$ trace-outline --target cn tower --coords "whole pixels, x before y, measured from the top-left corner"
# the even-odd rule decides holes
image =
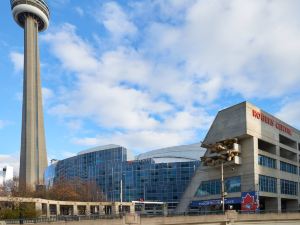
[[[36,187],[43,184],[44,171],[48,164],[47,161],[44,126],[42,99],[39,53],[38,40],[38,33],[47,29],[49,24],[49,18],[50,14],[48,6],[44,0],[11,0],[11,7],[13,16],[18,25],[24,29],[24,64],[23,97],[22,120],[21,146],[20,161],[19,184],[20,190],[36,189]]]

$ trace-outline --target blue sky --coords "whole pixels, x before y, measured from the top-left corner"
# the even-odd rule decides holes
[[[51,22],[48,30],[40,34],[41,66],[48,157],[61,159],[75,154],[79,151],[93,146],[113,143],[122,145],[138,153],[162,147],[200,142],[204,136],[218,110],[246,100],[251,102],[300,129],[300,93],[299,89],[300,77],[300,2],[296,0],[254,0],[250,1],[238,0],[125,0],[121,1],[88,0],[48,0],[51,11]],[[1,1],[0,13],[0,165],[9,163],[18,168],[20,141],[23,63],[23,30],[13,21],[8,0]]]

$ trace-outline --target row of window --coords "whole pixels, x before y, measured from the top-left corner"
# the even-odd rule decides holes
[[[295,182],[281,179],[280,182],[281,190],[281,194],[296,195],[298,194],[298,184]]]
[[[280,170],[283,171],[290,173],[297,174],[297,166],[287,163],[281,161],[280,164]]]
[[[277,178],[272,177],[263,175],[259,175],[259,190],[264,192],[277,193]],[[297,195],[298,193],[298,184],[299,183],[282,179],[280,181],[280,193],[282,194],[293,195]]]
[[[259,190],[265,192],[277,193],[277,178],[261,175],[259,175]]]
[[[196,197],[212,195],[219,195],[221,192],[221,180],[211,180],[207,181],[202,181],[195,195]],[[224,185],[225,191],[229,193],[240,192],[241,190],[241,180],[240,176],[236,176],[238,177],[234,177],[226,178],[224,181]]]
[[[195,196],[198,197],[212,195],[217,195],[221,194],[221,181],[219,180],[211,180],[207,181],[202,181],[197,191]],[[263,175],[259,175],[259,190],[263,192],[277,193],[277,178],[272,177]],[[298,193],[298,184],[299,183],[282,179],[280,181],[280,193],[282,194],[293,195],[297,195]],[[242,191],[241,190],[241,179],[238,175],[238,177],[233,177],[225,179],[224,185],[225,187],[225,191],[229,193],[238,192]]]
[[[276,169],[276,160],[272,158],[262,155],[258,155],[258,164],[265,167],[272,168]]]
[[[265,167],[276,169],[276,159],[271,158],[263,155],[258,155],[258,164]],[[280,170],[286,172],[294,174],[297,174],[297,166],[281,161],[280,162]]]

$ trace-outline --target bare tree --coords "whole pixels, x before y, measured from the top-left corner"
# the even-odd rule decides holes
[[[51,199],[69,201],[85,201],[83,202],[92,201],[105,201],[105,198],[103,193],[97,184],[93,181],[85,181],[79,178],[75,178],[77,179],[68,180],[64,180],[56,181],[53,186],[49,189],[48,189],[46,194],[46,198]]]

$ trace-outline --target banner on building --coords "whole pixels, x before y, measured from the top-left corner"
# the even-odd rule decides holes
[[[241,210],[244,211],[254,211],[259,210],[259,202],[258,193],[256,192],[242,192],[241,199]]]
[[[193,207],[199,207],[208,206],[217,205],[221,205],[222,203],[221,199],[213,199],[209,200],[204,200],[196,201],[192,201],[190,205]],[[225,198],[225,205],[240,204],[241,202],[241,198]]]

